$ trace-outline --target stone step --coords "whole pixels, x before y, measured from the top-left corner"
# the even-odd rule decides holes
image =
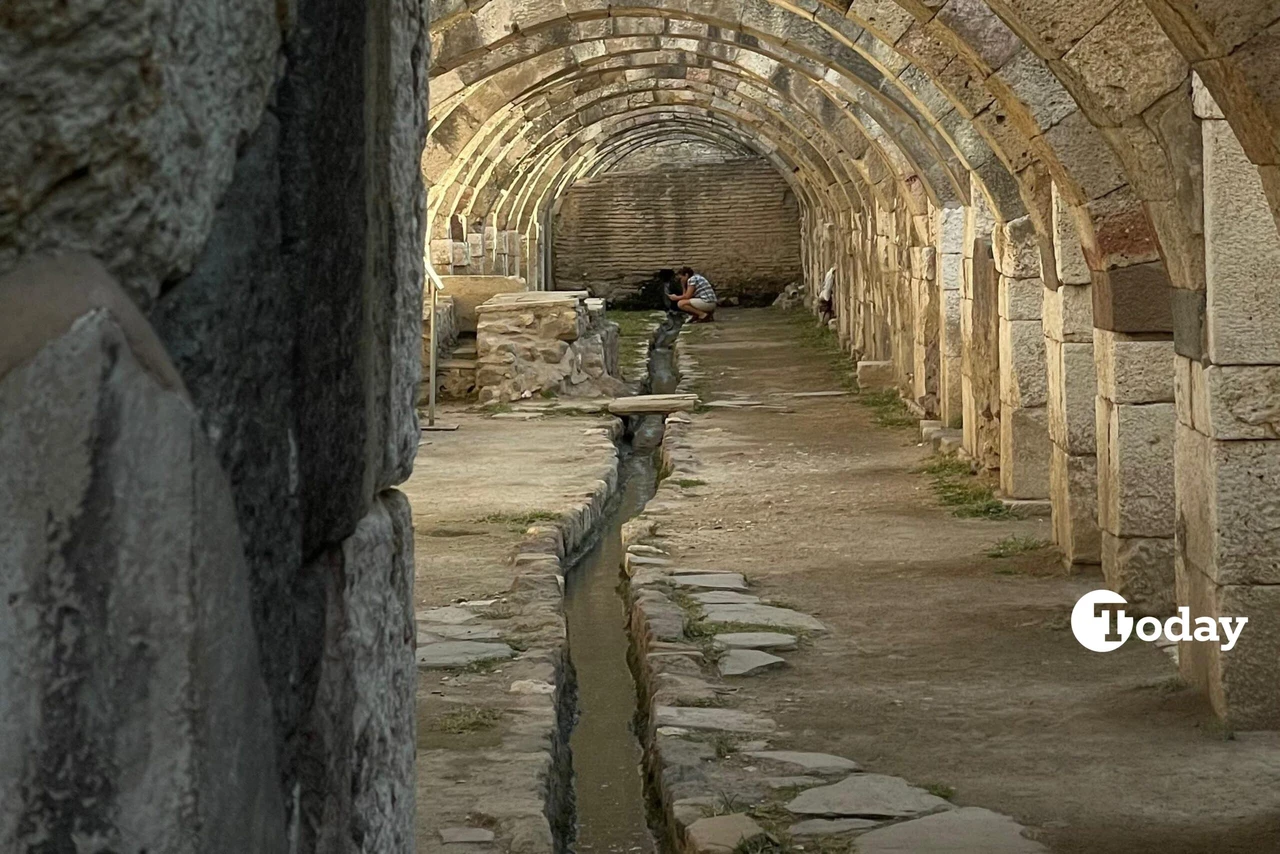
[[[615,415],[646,414],[660,414],[691,411],[697,406],[699,399],[696,394],[670,394],[666,395],[640,395],[613,399],[608,406],[609,412]]]
[[[478,361],[473,358],[449,358],[437,362],[437,372],[453,371],[476,372]]]
[[[477,348],[475,343],[464,345],[460,345],[454,348],[450,357],[452,359],[469,359],[474,360],[477,355]]]

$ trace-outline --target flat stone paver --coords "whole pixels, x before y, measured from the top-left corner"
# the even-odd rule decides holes
[[[691,849],[709,854],[730,854],[741,844],[763,836],[764,831],[755,821],[745,814],[733,814],[699,819],[685,829]]]
[[[676,574],[670,575],[670,581],[678,586],[694,588],[729,590],[743,590],[747,589],[746,581],[740,573],[727,573]]]
[[[659,394],[657,395],[639,395],[614,399],[609,402],[608,407],[609,412],[616,415],[639,414],[662,414],[679,411],[683,412],[692,411],[698,404],[698,396],[694,394]]]
[[[760,750],[747,752],[746,756],[766,762],[786,765],[817,773],[850,772],[860,771],[861,767],[856,761],[830,754],[817,752]]]
[[[791,825],[788,831],[791,836],[824,836],[857,831],[864,831],[878,826],[882,823],[874,820],[853,818],[855,819],[810,819]]]
[[[707,621],[713,623],[736,623],[813,631],[826,631],[826,626],[811,615],[785,608],[757,604],[731,605],[709,605],[704,610],[704,615]]]
[[[795,636],[790,634],[773,632],[743,632],[741,633],[725,633],[715,635],[713,641],[715,646],[728,649],[772,649],[782,651],[793,650],[798,646]]]
[[[417,615],[420,620],[430,623],[438,623],[450,625],[457,625],[477,619],[476,613],[469,609],[457,606],[446,606],[426,610]]]
[[[760,597],[731,591],[708,591],[693,594],[691,598],[702,604],[760,604]]]
[[[785,660],[777,656],[756,649],[730,649],[725,652],[718,661],[719,674],[724,677],[747,676],[772,668],[784,666]]]
[[[757,733],[771,732],[776,729],[776,722],[769,718],[731,709],[694,707],[657,706],[655,710],[655,722],[657,726],[673,726],[696,730],[721,730],[730,732]]]
[[[487,829],[475,827],[444,827],[439,830],[441,841],[447,844],[462,843],[486,843],[494,841],[495,835],[493,831]]]
[[[787,810],[798,815],[880,818],[906,818],[944,809],[953,809],[949,802],[911,785],[903,778],[874,774],[854,774],[835,784],[806,790],[786,805]]]
[[[515,654],[515,650],[503,643],[494,643],[471,641],[446,641],[424,645],[418,648],[416,654],[417,663],[419,667],[430,669],[466,666],[484,661],[512,658]]]
[[[420,621],[420,631],[429,633],[449,640],[472,640],[476,641],[497,640],[501,638],[501,632],[492,626],[436,623],[429,623],[425,621]]]
[[[967,807],[896,824],[858,836],[857,851],[861,854],[986,854],[1046,854],[1048,848],[1022,835],[1022,827],[1009,817],[980,808]]]

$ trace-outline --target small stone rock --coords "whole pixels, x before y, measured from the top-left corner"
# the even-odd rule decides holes
[[[810,615],[789,609],[771,606],[746,604],[740,605],[707,605],[704,615],[707,621],[713,623],[737,623],[814,631],[826,631],[825,625]]]
[[[429,669],[460,667],[484,661],[510,658],[515,655],[515,650],[503,643],[490,643],[471,641],[445,641],[419,647],[416,655],[418,667]]]
[[[811,819],[794,824],[789,829],[789,834],[794,837],[805,836],[824,836],[856,831],[861,831],[876,827],[881,823],[871,819]]]
[[[514,694],[547,695],[553,694],[555,690],[555,686],[547,682],[535,680],[518,680],[513,682],[509,688],[509,692]]]
[[[757,751],[746,751],[746,755],[762,761],[793,766],[808,772],[822,773],[841,772],[855,772],[861,770],[861,766],[853,760],[829,754],[813,752],[755,750]]]
[[[758,733],[771,732],[776,728],[776,722],[764,717],[731,709],[690,707],[656,706],[655,717],[657,726],[674,726],[697,730],[721,730],[731,732]]]
[[[446,844],[461,843],[485,843],[494,841],[495,835],[493,831],[487,829],[474,827],[446,827],[439,830],[440,839]]]
[[[720,675],[725,677],[738,676],[747,676],[771,668],[785,665],[785,660],[777,656],[754,649],[730,649],[718,660],[718,667]]]
[[[418,615],[418,619],[426,622],[453,625],[469,622],[476,619],[476,613],[464,608],[455,606],[448,606],[426,610]]]
[[[703,573],[695,574],[673,573],[670,577],[670,581],[678,586],[722,590],[744,590],[748,588],[743,576],[739,573],[726,573]]]
[[[854,774],[835,784],[806,790],[786,805],[787,810],[798,815],[838,816],[880,818],[902,818],[952,808],[949,802],[910,785],[903,778],[874,774]]]
[[[783,633],[767,632],[720,633],[714,637],[714,645],[719,648],[726,649],[771,649],[783,651],[796,649],[797,643],[795,636]]]
[[[757,604],[761,601],[759,597],[732,591],[719,590],[692,594],[692,598],[702,604]]]
[[[490,626],[463,625],[440,623],[429,623],[423,622],[421,629],[439,637],[452,640],[497,640],[501,638],[501,632],[497,629]],[[423,645],[424,640],[418,642]]]
[[[1009,817],[980,808],[966,807],[889,826],[858,836],[858,854],[897,854],[902,851],[917,854],[966,854],[971,851],[986,854],[1045,854],[1048,848],[1022,835],[1022,827]]]
[[[765,832],[746,814],[732,814],[699,819],[686,828],[686,835],[690,846],[694,851],[709,854],[730,854],[740,845],[762,836]]]

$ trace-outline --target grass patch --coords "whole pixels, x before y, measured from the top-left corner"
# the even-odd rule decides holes
[[[431,726],[432,730],[458,735],[476,732],[492,728],[501,720],[503,714],[501,710],[484,707],[468,707],[454,711],[435,720]]]
[[[877,425],[885,427],[914,427],[919,423],[908,409],[895,388],[874,391],[862,391],[856,399],[873,411],[873,419]]]
[[[675,479],[675,483],[682,488],[693,488],[705,485],[705,481],[698,479],[685,478]]]
[[[715,735],[712,742],[717,758],[724,759],[737,752],[737,742],[732,736],[724,732],[720,732]]]
[[[932,487],[940,502],[945,506],[952,508],[954,515],[964,518],[1010,519],[1014,515],[994,494],[993,488],[980,477],[973,474],[968,463],[954,456],[936,456],[919,471],[930,477]]]
[[[994,558],[1006,558],[1042,549],[1050,545],[1048,541],[1030,536],[1011,535],[995,543],[987,552],[987,556]]]
[[[489,524],[499,524],[521,530],[531,527],[540,522],[547,522],[559,520],[560,515],[549,511],[530,511],[523,513],[493,513],[480,518],[477,522]]]
[[[922,787],[925,791],[934,796],[948,800],[952,799],[956,795],[956,790],[951,786],[935,782],[927,784]]]

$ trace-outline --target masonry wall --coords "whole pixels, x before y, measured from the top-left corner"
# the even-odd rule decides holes
[[[35,3],[24,25],[0,39],[0,64],[9,70],[0,113],[20,118],[0,166],[1,222],[0,265],[0,597],[9,606],[0,631],[0,720],[0,835],[14,850],[412,852],[414,787],[413,541],[406,498],[393,487],[410,473],[419,437],[414,407],[420,371],[424,196],[419,164],[426,128],[427,8],[417,0],[388,4],[236,2],[116,4],[108,16],[75,4]]]
[[[554,223],[554,281],[557,289],[588,289],[595,295],[617,300],[631,298],[662,269],[689,265],[708,276],[722,297],[738,296],[745,301],[765,302],[789,283],[801,280],[799,216],[795,196],[779,173],[763,161],[739,160],[724,164],[710,164],[657,172],[612,173],[578,182],[565,195]]]

